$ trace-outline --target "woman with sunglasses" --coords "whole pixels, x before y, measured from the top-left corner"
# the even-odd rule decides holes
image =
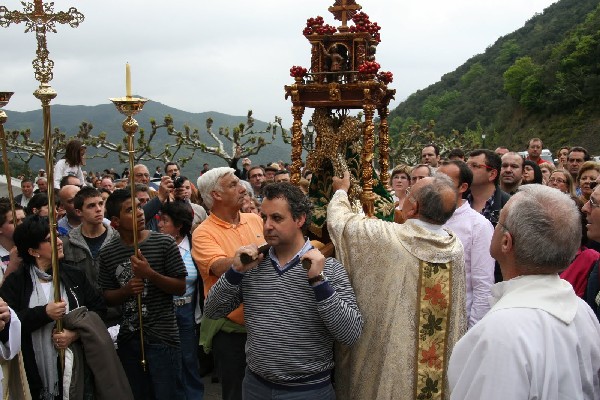
[[[0,295],[17,314],[22,323],[22,349],[26,374],[33,399],[54,399],[65,391],[73,390],[98,399],[132,399],[131,391],[111,340],[100,317],[106,313],[106,306],[102,297],[94,288],[81,270],[63,263],[63,248],[61,239],[56,237],[56,249],[58,257],[61,301],[55,303],[52,264],[52,248],[50,242],[50,226],[47,218],[36,215],[28,216],[16,229],[13,236],[19,255],[23,260],[20,268],[8,276],[0,289]],[[82,368],[80,376],[73,376],[72,386],[63,389],[58,364],[59,351],[84,346],[86,367]],[[64,329],[58,334],[55,323],[63,319]],[[75,362],[83,361],[83,356],[80,352]],[[66,361],[64,370],[69,371],[70,364]],[[85,320],[89,324],[84,327],[79,324]],[[96,338],[90,341],[90,335]]]

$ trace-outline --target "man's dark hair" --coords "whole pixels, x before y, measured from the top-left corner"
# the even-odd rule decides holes
[[[85,186],[74,196],[73,203],[75,209],[82,210],[85,199],[96,197],[101,197],[101,193],[98,189],[91,187]]]
[[[256,166],[252,166],[248,171],[248,178],[250,175],[252,170],[256,169],[260,169],[264,175],[265,170],[262,166],[258,165],[254,165]]]
[[[293,218],[295,220],[299,219],[302,215],[306,215],[306,219],[302,229],[305,234],[311,222],[312,211],[313,207],[309,199],[300,189],[300,188],[288,182],[280,182],[278,183],[271,183],[265,186],[263,190],[264,197],[269,200],[280,198],[286,200]]]
[[[471,170],[468,166],[464,161],[456,160],[448,160],[442,162],[442,166],[445,165],[456,165],[459,170],[459,186],[464,183],[468,183],[468,188],[470,188],[473,180],[473,174]]]
[[[438,156],[440,155],[440,151],[438,146],[437,145],[433,143],[430,143],[423,146],[422,150],[428,147],[433,147],[434,149],[435,155]]]
[[[472,151],[469,155],[469,157],[475,157],[484,154],[485,156],[485,162],[487,166],[496,170],[497,174],[493,183],[497,186],[499,182],[502,163],[501,158],[499,155],[492,151],[487,149],[477,149]]]
[[[163,204],[161,208],[161,213],[170,217],[175,227],[179,226],[179,234],[182,236],[187,236],[190,234],[194,215],[191,205],[184,201],[176,200],[174,201],[168,201]]]
[[[47,194],[42,192],[43,193],[38,193],[34,195],[28,203],[28,204],[25,210],[26,214],[30,215],[33,214],[33,210],[34,208],[40,211],[41,207],[49,205],[49,202]],[[52,212],[51,209],[50,212]]]
[[[112,217],[120,217],[120,213],[122,205],[126,200],[131,199],[131,192],[126,189],[117,189],[109,196],[107,200],[105,205],[107,218],[112,220]]]
[[[584,154],[584,161],[589,161],[591,158],[587,150],[584,148],[580,146],[575,146],[570,149],[567,157],[569,157],[572,152],[583,152]]]
[[[275,175],[275,176],[280,175],[286,174],[290,174],[290,172],[286,170],[280,170],[276,172]]]
[[[3,197],[1,198],[0,199],[0,226],[4,224],[5,223],[7,219],[6,217],[8,213],[12,211],[10,198]],[[14,204],[15,211],[16,210],[21,210],[24,208],[19,204]]]
[[[176,166],[178,170],[181,170],[179,166],[176,162],[170,161],[172,162],[167,162],[164,167],[164,172],[166,173],[168,169],[169,166],[174,165]]]
[[[34,181],[33,183],[32,179],[28,178],[23,178],[21,181],[21,185],[22,187],[23,183],[29,182],[30,183],[33,185]]]
[[[448,153],[447,158],[450,159],[453,157],[457,157],[463,159],[464,159],[465,155],[464,151],[462,149],[458,148],[454,148]]]
[[[59,183],[59,187],[61,190],[64,186],[68,185],[69,178],[75,178],[79,180],[79,178],[78,177],[71,173],[62,177]],[[80,182],[80,186],[82,183],[83,182]]]

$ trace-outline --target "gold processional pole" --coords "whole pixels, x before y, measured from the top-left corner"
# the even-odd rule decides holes
[[[115,104],[118,111],[127,117],[123,122],[122,127],[123,131],[127,134],[128,138],[129,172],[129,185],[131,189],[132,217],[134,225],[133,229],[134,255],[138,255],[137,207],[135,207],[136,201],[134,168],[135,162],[134,156],[135,152],[134,137],[135,132],[138,131],[139,123],[132,117],[142,111],[147,99],[131,97],[131,82],[129,64],[126,65],[126,97],[109,99]],[[146,371],[146,366],[143,328],[142,305],[142,299],[141,294],[137,294],[137,302],[140,332],[141,362],[143,370]]]
[[[6,147],[7,149],[6,137],[4,128],[4,124],[7,120],[7,116],[5,112],[1,109],[7,105],[10,99],[14,92],[0,92],[0,138],[2,149],[2,155],[4,167],[5,174],[7,183],[8,194],[10,202],[13,221],[13,225],[16,226],[17,224],[16,211],[15,209],[14,198],[12,187],[12,179],[8,159],[7,152]]]
[[[48,197],[49,207],[50,241],[52,250],[52,268],[54,292],[54,302],[61,302],[56,227],[56,211],[54,199],[53,176],[54,167],[51,130],[51,121],[50,102],[57,96],[57,92],[48,84],[53,78],[53,70],[54,63],[49,57],[47,46],[46,34],[48,31],[56,33],[55,23],[67,24],[76,29],[85,17],[72,6],[67,12],[53,12],[54,2],[44,4],[41,0],[34,0],[33,3],[20,2],[24,7],[24,12],[16,11],[10,11],[4,6],[0,6],[0,27],[7,27],[12,23],[18,24],[24,22],[26,26],[25,32],[35,32],[37,43],[36,57],[32,62],[36,80],[40,83],[39,88],[32,94],[41,101],[43,113],[45,156],[45,163],[48,176]],[[56,332],[62,332],[62,320],[58,319],[56,323]],[[64,365],[64,350],[60,350],[61,370]]]

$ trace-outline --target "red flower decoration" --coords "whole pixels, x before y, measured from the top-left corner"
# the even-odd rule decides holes
[[[447,305],[447,301],[445,295],[441,291],[441,285],[439,283],[434,286],[425,288],[426,295],[424,296],[424,300],[429,300],[433,306],[437,306],[446,307]]]
[[[422,350],[421,353],[422,358],[420,361],[421,364],[426,364],[430,367],[434,367],[438,369],[442,368],[441,367],[441,361],[436,353],[435,343],[434,345],[433,343],[429,349],[430,350]]]
[[[293,77],[299,77],[299,78],[303,77],[307,74],[308,70],[307,69],[300,66],[293,66],[290,70],[290,76]]]

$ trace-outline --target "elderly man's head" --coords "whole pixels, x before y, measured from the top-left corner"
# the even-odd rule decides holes
[[[39,177],[36,179],[36,183],[40,192],[47,192],[48,187],[47,180],[45,177]]]
[[[580,215],[575,203],[569,196],[554,189],[543,185],[527,185],[521,187],[503,208],[490,245],[490,253],[500,264],[503,276],[507,280],[521,275],[544,274],[553,274],[562,271],[570,264],[580,245],[581,235]]]
[[[137,183],[148,184],[150,180],[150,176],[148,168],[145,165],[141,164],[136,164],[133,169],[134,177],[134,181]]]
[[[207,208],[213,210],[215,207],[229,210],[240,209],[243,203],[246,192],[245,187],[241,184],[239,179],[234,174],[235,170],[228,167],[214,168],[206,172],[198,178],[197,183],[198,190]]]
[[[451,217],[455,210],[458,197],[458,192],[453,181],[446,174],[435,174],[434,177],[430,177],[424,178],[416,182],[412,187],[403,205],[402,211],[407,219],[413,218],[417,218],[422,221],[438,225],[443,225]]]

